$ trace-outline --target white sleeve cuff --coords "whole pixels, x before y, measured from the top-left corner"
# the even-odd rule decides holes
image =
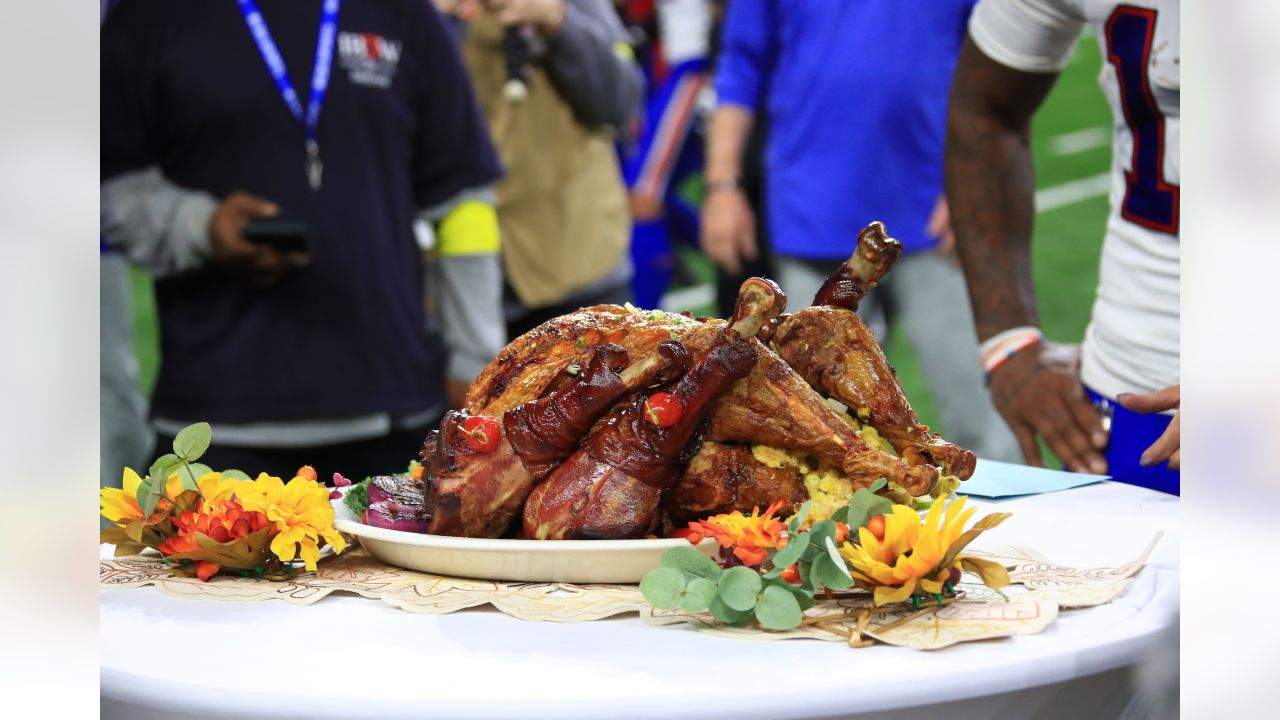
[[[1015,70],[1037,73],[1057,73],[1065,67],[1071,56],[1085,22],[1072,3],[1061,0],[982,0],[975,8],[969,22],[969,34],[976,46],[991,59]]]

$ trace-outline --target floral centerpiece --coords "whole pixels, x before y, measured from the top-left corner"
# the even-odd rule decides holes
[[[217,574],[233,572],[272,579],[291,578],[299,561],[306,570],[315,570],[323,547],[328,546],[340,554],[347,544],[335,528],[331,491],[318,481],[315,470],[305,465],[288,481],[263,473],[252,479],[240,470],[215,471],[197,461],[208,449],[212,431],[207,422],[186,427],[174,438],[173,453],[163,455],[152,464],[145,478],[129,467],[124,470],[122,488],[103,488],[100,492],[101,515],[116,525],[101,532],[101,541],[116,544],[116,556],[136,554],[148,548],[158,551],[175,574],[196,576],[206,581]]]
[[[960,554],[971,541],[1008,518],[1010,513],[992,513],[965,530],[976,509],[965,509],[965,499],[933,503],[925,514],[875,494],[885,485],[883,480],[854,492],[846,508],[804,530],[804,523],[811,504],[807,502],[785,522],[774,515],[784,506],[778,502],[761,514],[757,508],[749,516],[737,511],[694,522],[675,534],[695,544],[710,536],[721,546],[718,562],[691,547],[677,547],[664,554],[661,566],[647,574],[639,586],[646,600],[659,609],[707,613],[723,624],[735,626],[755,624],[769,630],[791,630],[804,622],[804,612],[815,605],[818,594],[855,591],[870,592],[876,606],[905,602],[918,609],[922,601],[943,604],[955,600],[957,584],[964,570],[976,574],[986,586],[997,589],[1010,584],[1007,570],[997,563]]]

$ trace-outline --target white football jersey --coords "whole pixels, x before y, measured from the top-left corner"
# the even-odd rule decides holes
[[[663,55],[666,63],[673,66],[688,60],[704,59],[709,55],[712,15],[709,0],[658,0],[657,13]]]
[[[1179,9],[1177,0],[1129,0],[1124,3],[1099,0],[980,0],[970,20],[970,38],[988,57],[1009,67],[1030,72],[1059,72],[1066,64],[1083,27],[1090,24],[1097,38],[1103,60],[1099,83],[1113,111],[1113,130],[1110,211],[1102,252],[1099,287],[1083,346],[1082,379],[1090,387],[1109,398],[1123,392],[1147,392],[1179,383],[1179,300],[1180,256],[1179,233]]]

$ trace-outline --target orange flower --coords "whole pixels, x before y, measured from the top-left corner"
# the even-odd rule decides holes
[[[765,550],[783,548],[786,543],[786,525],[773,515],[785,505],[785,501],[776,501],[761,516],[758,505],[748,517],[739,511],[714,516],[701,521],[691,522],[687,530],[677,531],[674,536],[684,537],[696,545],[706,536],[713,537],[724,549],[732,548],[734,553],[746,566],[759,566],[767,557]]]
[[[219,543],[231,542],[268,526],[270,522],[263,513],[246,511],[236,500],[222,500],[211,502],[201,500],[196,511],[187,510],[171,518],[178,535],[166,540],[158,549],[165,556],[196,551],[200,549],[195,535],[204,535]],[[207,580],[220,569],[219,565],[206,561],[196,561],[197,575],[203,580]]]

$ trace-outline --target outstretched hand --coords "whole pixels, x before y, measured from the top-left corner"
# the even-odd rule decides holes
[[[1043,341],[1019,352],[992,373],[990,386],[994,404],[1014,432],[1028,464],[1043,467],[1044,463],[1036,441],[1037,436],[1042,438],[1072,472],[1106,473],[1107,465],[1101,451],[1107,444],[1107,436],[1100,413],[1089,401],[1079,378],[1080,347]]]
[[[1116,401],[1125,408],[1138,413],[1153,413],[1172,409],[1176,411],[1167,429],[1143,454],[1139,463],[1145,467],[1154,465],[1167,460],[1169,469],[1177,470],[1180,466],[1180,383],[1148,394],[1121,393],[1117,396]]]

